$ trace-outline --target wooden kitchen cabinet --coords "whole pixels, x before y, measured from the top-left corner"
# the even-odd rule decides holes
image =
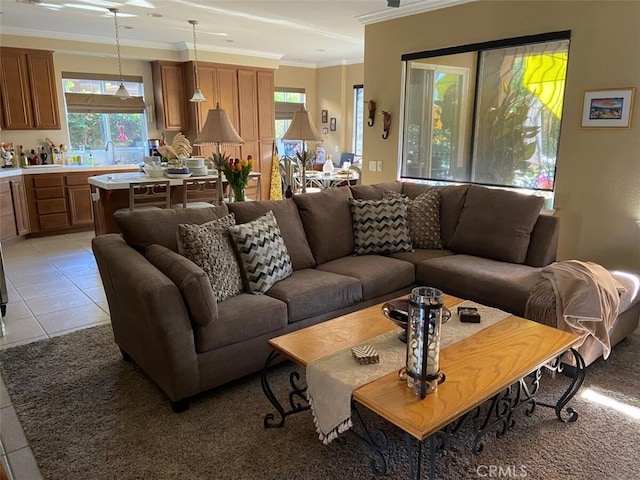
[[[65,179],[66,185],[70,225],[74,227],[83,226],[93,226],[93,221],[92,202],[90,186],[88,183],[89,174],[67,174]]]
[[[152,77],[154,88],[155,105],[156,115],[156,126],[159,130],[176,131],[181,131],[185,132],[189,126],[186,109],[188,101],[185,91],[185,80],[183,63],[178,62],[156,61],[151,62],[152,68]]]
[[[0,105],[2,109],[0,120],[2,128],[8,130],[53,129],[61,129],[53,57],[53,53],[49,51],[34,50],[4,47],[0,51]]]
[[[3,241],[22,235],[29,233],[29,222],[23,181],[21,175],[17,175],[0,179],[0,240]]]

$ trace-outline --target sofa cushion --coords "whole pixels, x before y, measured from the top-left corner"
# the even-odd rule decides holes
[[[525,261],[530,240],[531,232],[538,218],[544,199],[538,196],[528,195],[502,190],[476,186],[471,185],[468,190],[465,201],[454,235],[449,243],[448,248],[456,252],[519,264]]]
[[[315,260],[312,254],[295,201],[291,198],[285,200],[269,201],[235,202],[228,205],[229,211],[235,214],[237,224],[242,224],[253,220],[271,210],[275,216],[284,242],[289,253],[294,271],[315,266]]]
[[[319,192],[296,195],[293,198],[298,208],[307,238],[317,264],[321,264],[325,262],[353,254],[354,244],[351,211],[348,200],[351,196],[351,189],[344,187],[328,189]]]
[[[235,225],[235,219],[233,213],[218,219],[201,225],[179,224],[177,233],[179,253],[184,256],[198,266],[207,274],[218,302],[239,294],[243,291],[242,277],[228,230],[229,227]]]
[[[293,270],[290,257],[281,235],[278,224],[273,212],[270,211],[260,217],[250,222],[230,227],[229,232],[239,256],[246,287],[250,293],[263,294],[276,282],[290,276]]]
[[[191,319],[195,323],[203,326],[207,325],[216,319],[218,314],[216,296],[213,290],[208,276],[201,268],[183,256],[163,246],[154,244],[149,246],[145,251],[145,258],[172,281],[179,289],[183,297]]]
[[[289,277],[276,283],[266,294],[287,303],[288,321],[291,323],[352,305],[362,300],[362,284],[355,278],[314,269],[304,269],[296,271]]]
[[[455,253],[449,250],[437,249],[421,249],[417,248],[410,252],[400,252],[389,255],[393,258],[413,263],[415,265],[425,260],[447,256],[455,255]]]
[[[153,244],[162,245],[176,252],[178,251],[176,234],[178,224],[202,224],[223,217],[229,213],[226,205],[206,208],[172,209],[151,209],[115,212],[114,219],[126,242],[131,246],[142,252],[149,246]]]
[[[384,192],[389,191],[400,193],[402,190],[402,183],[398,182],[387,182],[373,185],[362,185],[364,184],[353,185],[349,187],[353,198],[365,200],[379,200],[383,198]]]
[[[460,254],[426,260],[416,265],[416,280],[418,284],[439,288],[446,293],[483,304],[492,306],[520,316],[524,315],[524,310],[530,289],[540,280],[540,268],[488,259],[479,257]]]
[[[316,269],[356,278],[362,283],[363,300],[367,300],[409,287],[415,282],[415,268],[413,264],[405,261],[383,256],[373,255],[365,256],[348,256],[320,265]]]
[[[404,251],[412,251],[412,247],[407,216],[408,199],[400,197],[380,200],[363,200],[349,199],[353,221],[354,243],[354,253],[358,255],[379,254],[387,254]]]
[[[287,307],[285,303],[266,295],[254,295],[243,293],[237,296],[228,299],[218,304],[218,320],[206,326],[195,326],[194,331],[196,351],[202,353],[255,338],[273,332],[273,336],[287,325]],[[224,368],[224,365],[218,365],[217,368]]]

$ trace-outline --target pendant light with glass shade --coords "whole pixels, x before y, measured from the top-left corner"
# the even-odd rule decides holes
[[[197,49],[196,40],[196,32],[195,28],[198,23],[198,20],[187,20],[192,25],[193,31],[194,55],[194,64],[195,86],[195,90],[193,95],[190,100],[190,102],[205,102],[206,100],[200,88],[199,82],[198,65]]]
[[[114,15],[115,28],[115,32],[117,51],[118,64],[120,81],[120,85],[115,95],[117,97],[122,99],[126,99],[130,96],[124,85],[124,82],[122,72],[121,59],[118,26],[117,13],[119,13],[119,9],[115,8],[111,8],[107,9]]]

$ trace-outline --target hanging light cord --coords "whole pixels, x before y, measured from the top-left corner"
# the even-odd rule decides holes
[[[112,11],[114,15],[115,27],[115,32],[117,51],[118,62],[120,81],[121,79],[121,84],[123,84],[123,79],[121,62],[121,58],[119,38],[119,34],[118,30],[119,30],[117,15],[118,10],[117,9],[113,9],[110,11]]]
[[[199,84],[198,64],[198,60],[196,40],[196,24],[199,23],[195,20],[191,20],[189,21],[192,25],[193,32],[194,54],[194,60],[195,58],[194,69],[195,77],[196,89],[200,89]]]

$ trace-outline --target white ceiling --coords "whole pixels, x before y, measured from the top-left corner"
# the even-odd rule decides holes
[[[196,28],[198,52],[209,51],[242,54],[277,59],[281,64],[317,67],[362,62],[364,54],[364,25],[474,0],[401,0],[400,8],[387,7],[387,0],[253,0],[202,1],[176,0],[0,0],[0,32],[7,34],[102,43],[115,43],[115,27],[113,15],[107,8],[118,8],[119,34],[121,45],[180,50],[193,49],[193,32],[188,20],[194,19],[200,21]]]

